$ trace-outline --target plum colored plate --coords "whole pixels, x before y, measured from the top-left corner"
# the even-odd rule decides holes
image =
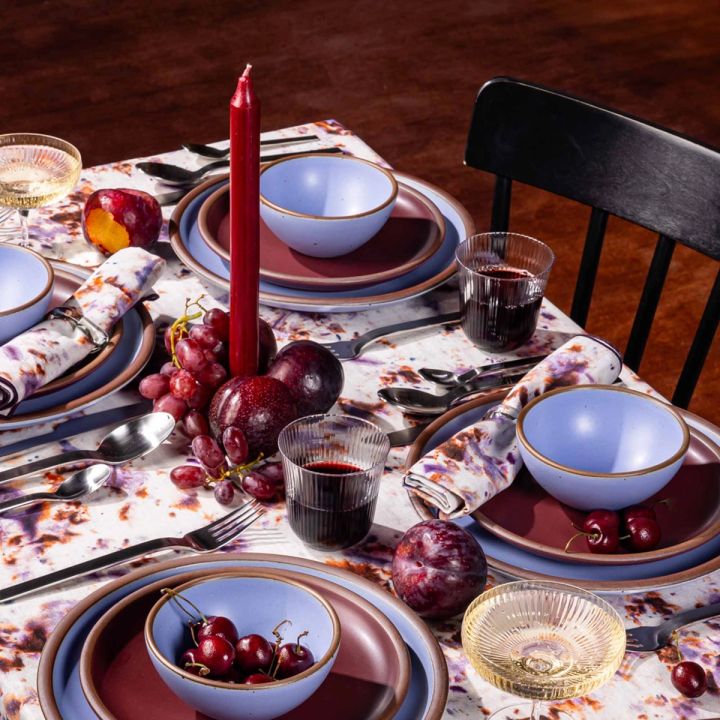
[[[124,387],[138,375],[151,357],[155,342],[155,328],[149,313],[142,304],[138,304],[123,319],[123,333],[114,352],[90,373],[67,386],[41,396],[32,396],[19,404],[12,415],[0,419],[0,431],[22,428],[61,419],[89,407]],[[59,266],[82,280],[89,276],[90,272],[84,268],[53,262],[53,267],[57,270]]]
[[[328,581],[289,571],[277,570],[270,574],[300,582],[320,592],[338,613],[342,630],[342,642],[336,662],[328,678],[311,698],[284,717],[288,720],[312,720],[324,716],[355,720],[388,720],[395,716],[407,694],[410,676],[410,661],[406,646],[396,629],[382,613],[357,594]],[[205,571],[201,570],[153,583],[132,593],[109,610],[99,621],[86,640],[81,657],[80,677],[83,691],[93,710],[101,720],[135,720],[138,698],[142,698],[143,720],[196,720],[196,712],[170,691],[151,664],[143,635],[145,620],[152,606],[158,601],[160,588],[176,586],[199,577],[209,577]]]
[[[720,568],[720,534],[716,534],[698,545],[668,557],[629,564],[600,564],[571,561],[566,557],[544,557],[512,544],[481,527],[473,518],[464,518],[457,522],[470,531],[480,542],[493,568],[510,576],[521,578],[550,578],[558,580],[569,580],[578,585],[599,592],[625,592],[652,589],[693,579]],[[505,394],[501,390],[461,406],[459,412],[446,413],[429,426],[412,447],[406,460],[406,467],[410,467],[423,454],[482,417],[489,408],[497,404]],[[691,413],[680,410],[688,425],[709,438],[708,449],[698,451],[697,460],[712,457],[710,448],[720,441],[720,429]],[[421,517],[431,517],[430,510],[416,496],[412,496],[412,501]],[[717,467],[710,467],[707,476],[717,479]]]
[[[122,319],[114,327],[108,343],[100,352],[91,355],[84,361],[61,376],[39,389],[33,394],[34,398],[40,397],[64,388],[78,382],[92,373],[111,357],[117,348],[122,337],[125,323]],[[57,307],[67,300],[81,285],[83,278],[67,270],[59,263],[52,262],[55,275],[53,294],[50,305],[51,309]]]
[[[388,221],[372,239],[354,252],[335,258],[314,258],[294,251],[275,235],[264,222],[260,222],[260,275],[262,279],[289,288],[333,290],[361,287],[391,279],[409,272],[427,260],[441,247],[445,232],[445,222],[438,209],[420,193],[400,183],[396,203]],[[205,241],[226,263],[230,262],[229,211],[229,184],[216,189],[202,204],[198,214],[198,230]]]
[[[398,630],[409,650],[412,671],[407,695],[394,720],[441,720],[446,703],[448,690],[448,671],[442,652],[436,640],[425,623],[383,588],[351,572],[309,560],[269,554],[220,554],[180,558],[150,565],[106,584],[77,604],[56,627],[43,649],[38,672],[38,694],[42,710],[47,720],[98,720],[82,692],[80,680],[80,660],[83,644],[94,626],[107,610],[133,592],[154,582],[196,570],[208,572],[248,567],[286,570],[326,580],[358,594],[382,612]]]
[[[459,242],[474,232],[474,224],[464,207],[456,200],[432,184],[402,173],[395,172],[396,179],[419,191],[438,207],[445,221],[446,231],[442,247],[419,267],[397,278],[365,287],[339,291],[313,291],[287,288],[261,280],[260,285],[260,302],[269,306],[308,312],[343,312],[360,311],[417,297],[439,286],[452,277],[456,269],[455,250]],[[229,274],[224,262],[202,239],[197,223],[197,214],[204,199],[214,191],[216,185],[226,178],[216,176],[191,191],[177,206],[171,218],[169,229],[171,246],[182,262],[206,281],[225,291],[229,290]]]

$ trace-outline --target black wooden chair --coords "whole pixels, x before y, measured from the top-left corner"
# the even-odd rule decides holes
[[[625,363],[637,371],[644,351],[676,241],[720,261],[720,151],[641,120],[540,86],[507,78],[496,78],[484,84],[476,98],[464,163],[496,175],[491,225],[492,231],[508,230],[513,179],[591,206],[590,219],[570,315],[580,326],[586,323],[608,217],[612,214],[658,232],[659,236],[625,352]],[[687,408],[709,351],[720,317],[720,271],[716,278],[672,398],[674,404]]]

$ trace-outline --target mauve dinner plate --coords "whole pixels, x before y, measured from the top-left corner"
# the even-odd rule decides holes
[[[430,183],[403,173],[395,172],[396,179],[421,193],[437,206],[445,221],[446,233],[441,248],[417,268],[396,278],[364,287],[333,291],[304,290],[288,288],[260,279],[260,302],[268,306],[308,312],[354,312],[404,301],[424,294],[443,284],[453,276],[456,270],[455,251],[458,243],[475,232],[474,224],[465,208],[454,198]],[[177,205],[170,220],[169,231],[171,246],[180,260],[200,277],[223,291],[229,291],[229,273],[224,261],[203,240],[198,229],[197,216],[202,203],[226,177],[215,176],[192,190]]]
[[[439,209],[419,192],[399,182],[397,200],[389,219],[376,235],[355,251],[339,257],[321,258],[307,256],[293,250],[275,235],[264,222],[260,222],[260,275],[262,279],[289,288],[328,290],[340,290],[355,287],[362,287],[398,277],[414,269],[430,258],[442,245],[445,234],[445,223]],[[229,185],[225,184],[216,190],[203,201],[198,213],[198,229],[203,239],[226,263],[230,262],[229,212]]]
[[[282,717],[288,720],[314,720],[321,717],[342,718],[346,720],[388,720],[396,715],[407,693],[411,673],[408,651],[398,631],[380,611],[358,595],[329,581],[286,570],[274,570],[267,574],[299,582],[317,591],[333,606],[341,622],[342,636],[339,654],[330,674],[315,694],[299,707]],[[152,666],[145,644],[143,632],[145,620],[150,610],[160,597],[160,588],[175,586],[209,574],[200,570],[153,583],[129,595],[112,608],[99,620],[86,640],[81,657],[80,677],[84,694],[93,710],[101,720],[136,720],[139,701],[143,709],[143,720],[194,720],[207,717],[198,713],[170,691]],[[236,576],[244,570],[234,570]]]
[[[33,395],[19,403],[12,414],[0,419],[0,431],[12,430],[58,420],[85,409],[118,391],[134,379],[143,369],[151,357],[155,343],[155,329],[151,316],[142,303],[138,304],[123,317],[123,332],[114,351],[90,373],[76,379],[73,383],[41,396]],[[82,281],[90,275],[89,269],[52,261],[55,271],[62,268]]]
[[[84,361],[33,393],[34,398],[40,397],[72,385],[91,374],[110,358],[117,348],[123,334],[125,321],[121,320],[115,326],[107,344],[102,350],[89,356]],[[53,289],[53,294],[50,304],[50,309],[60,306],[64,302],[78,289],[84,279],[70,272],[59,263],[51,263],[54,267],[55,281]]]
[[[407,695],[393,720],[440,720],[446,704],[449,680],[447,667],[439,644],[425,623],[383,587],[349,571],[310,560],[271,554],[247,553],[214,553],[208,555],[184,557],[151,564],[104,585],[71,608],[51,634],[43,649],[38,670],[38,695],[43,714],[47,720],[98,720],[83,694],[80,679],[80,661],[83,644],[95,625],[109,609],[140,588],[161,580],[169,582],[176,576],[192,571],[211,573],[243,568],[283,570],[298,573],[305,577],[322,579],[358,594],[385,615],[401,635],[410,655],[411,675]]]
[[[481,508],[482,512],[457,522],[476,536],[485,551],[490,565],[499,571],[517,578],[566,580],[596,592],[626,592],[652,589],[693,579],[720,568],[720,536],[717,519],[720,512],[720,469],[717,444],[720,439],[720,429],[687,411],[679,410],[693,432],[692,454],[677,484],[673,481],[660,496],[672,496],[677,503],[677,510],[658,507],[657,511],[661,526],[666,534],[665,544],[677,540],[676,546],[646,553],[633,553],[628,561],[621,556],[591,556],[590,561],[558,552],[559,539],[569,538],[572,533],[566,534],[568,519],[583,515],[552,501],[534,504],[540,497],[541,490],[527,489],[534,482],[530,477],[518,478],[519,486],[516,490],[514,484],[494,498],[496,506],[487,513],[489,502]],[[504,397],[505,391],[499,391],[469,402],[442,416],[429,425],[411,448],[406,461],[408,469],[426,452],[478,420]],[[411,499],[422,518],[432,517],[429,508],[414,495]],[[521,533],[534,533],[535,546],[529,549]],[[692,507],[693,499],[708,506],[701,508]],[[508,537],[511,533],[523,542],[510,542]],[[675,512],[687,513],[688,517],[675,519]],[[512,508],[506,505],[506,493],[512,501]],[[553,545],[538,541],[538,537],[549,540]],[[693,526],[699,532],[692,537]],[[544,553],[536,552],[542,544]],[[559,527],[544,527],[552,523]]]

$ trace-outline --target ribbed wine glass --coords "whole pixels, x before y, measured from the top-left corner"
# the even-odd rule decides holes
[[[28,244],[28,215],[30,210],[52,202],[65,196],[73,189],[79,179],[81,168],[81,157],[77,148],[62,139],[42,134],[12,133],[0,135],[0,205],[18,210],[22,232],[22,245]]]
[[[536,719],[540,717],[539,701],[563,700],[584,695],[598,688],[610,679],[620,666],[625,650],[625,630],[620,616],[609,604],[594,594],[570,585],[552,582],[519,581],[500,585],[480,595],[467,609],[462,623],[462,645],[473,666],[483,678],[499,689],[533,701],[497,711],[491,718]],[[556,717],[570,718],[565,712]]]

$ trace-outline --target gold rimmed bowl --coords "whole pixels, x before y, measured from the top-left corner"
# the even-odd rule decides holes
[[[543,489],[562,503],[580,510],[610,509],[617,510],[640,503],[659,492],[678,472],[688,450],[690,438],[688,427],[680,415],[669,404],[645,394],[617,386],[589,385],[555,389],[534,399],[521,412],[516,426],[521,458],[531,474]]]
[[[260,177],[260,212],[263,220],[278,238],[295,251],[313,257],[327,258],[345,255],[359,248],[377,234],[390,217],[398,194],[398,184],[392,173],[376,164],[354,157],[342,155],[319,155],[315,154],[282,159],[263,167]]]
[[[233,621],[241,637],[253,632],[272,639],[272,632],[284,619],[294,637],[288,636],[289,643],[306,630],[302,642],[313,654],[316,662],[305,671],[292,677],[264,684],[251,685],[198,676],[179,667],[178,658],[190,644],[187,615],[169,595],[164,595],[151,609],[145,624],[145,642],[153,665],[166,685],[188,705],[217,720],[271,720],[285,714],[309,698],[326,679],[338,654],[341,632],[339,619],[333,607],[316,591],[299,582],[258,570],[253,572],[218,575],[192,581],[175,588],[176,593],[202,610],[205,615],[222,615]]]

